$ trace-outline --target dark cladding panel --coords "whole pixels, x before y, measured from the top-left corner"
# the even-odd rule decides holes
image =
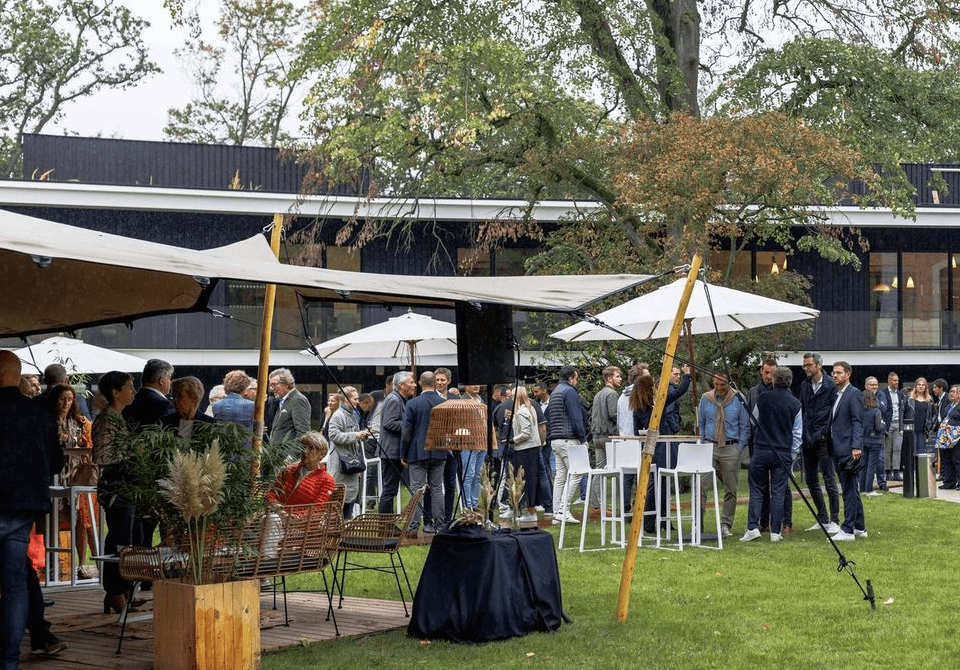
[[[230,189],[235,178],[242,190],[255,190],[267,192],[300,193],[306,169],[292,161],[279,162],[279,150],[273,148],[89,138],[29,134],[24,136],[24,178],[99,184],[222,190]],[[336,195],[356,195],[356,188],[341,186],[332,191]]]

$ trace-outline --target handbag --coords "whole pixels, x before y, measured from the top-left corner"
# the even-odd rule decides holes
[[[358,454],[347,454],[338,452],[339,462],[340,467],[339,470],[341,474],[358,474],[366,471],[366,464],[362,456]]]

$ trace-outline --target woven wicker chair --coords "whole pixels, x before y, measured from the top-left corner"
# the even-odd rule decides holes
[[[385,514],[367,513],[346,522],[339,544],[339,554],[337,558],[337,569],[340,573],[339,583],[340,595],[338,608],[342,608],[346,570],[374,570],[380,572],[392,572],[396,581],[406,615],[409,615],[397,567],[402,571],[412,602],[413,592],[399,550],[410,542],[408,535],[413,514],[422,497],[424,489],[422,488],[414,492],[401,514]],[[348,562],[349,553],[389,554],[390,558],[390,566],[382,565],[372,566]]]
[[[245,555],[236,562],[236,574],[238,578],[280,578],[284,605],[285,625],[289,626],[287,600],[286,575],[320,572],[324,582],[324,589],[328,602],[327,620],[333,619],[336,635],[340,636],[332,606],[333,590],[330,589],[325,570],[328,566],[334,566],[334,590],[337,586],[334,563],[344,526],[342,511],[345,494],[344,485],[336,486],[327,503],[284,506],[280,514],[266,515],[247,525],[240,543]],[[276,592],[274,588],[274,609],[277,609]]]

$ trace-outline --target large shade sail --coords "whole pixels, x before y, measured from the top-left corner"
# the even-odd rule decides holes
[[[509,296],[504,293],[504,277],[431,277],[400,275],[382,275],[285,265],[275,260],[262,234],[225,247],[202,251],[192,250],[88,230],[0,210],[0,270],[4,295],[0,308],[0,338],[63,331],[109,323],[129,322],[145,316],[204,310],[216,281],[226,279],[295,287],[305,298],[369,303],[452,306],[459,301],[510,305],[518,309],[537,311],[578,311],[593,302],[641,283],[648,275],[527,276]]]

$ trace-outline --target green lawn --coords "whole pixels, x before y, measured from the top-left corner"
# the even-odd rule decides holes
[[[627,622],[615,622],[623,550],[583,553],[566,549],[558,554],[565,609],[574,622],[555,632],[477,646],[432,642],[427,646],[399,631],[364,638],[328,642],[263,656],[265,670],[323,667],[350,668],[505,668],[524,667],[647,668],[946,668],[956,656],[957,593],[952,589],[957,551],[960,546],[959,505],[936,499],[904,499],[894,493],[877,498],[864,498],[869,538],[841,545],[862,583],[871,580],[877,593],[877,609],[873,612],[848,574],[837,572],[837,556],[821,533],[798,531],[777,545],[766,537],[747,544],[731,538],[722,552],[689,548],[682,552],[642,548],[638,551]],[[370,597],[397,598],[390,576],[355,572],[350,590]],[[412,580],[418,575],[428,548],[408,547],[403,552]],[[794,518],[798,529],[814,522],[801,501],[795,501]],[[735,535],[744,532],[746,508],[738,507]],[[310,578],[301,578],[301,587],[310,584]]]

